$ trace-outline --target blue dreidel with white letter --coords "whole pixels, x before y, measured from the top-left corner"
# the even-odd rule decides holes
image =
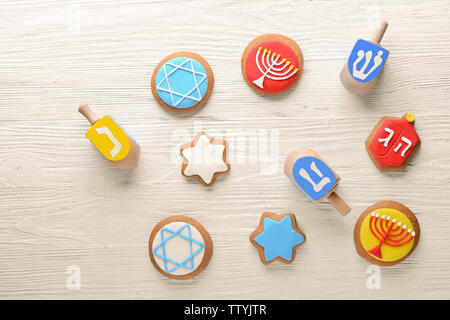
[[[356,94],[363,94],[372,90],[376,83],[378,77],[389,55],[389,51],[379,45],[388,26],[387,21],[382,21],[374,33],[370,41],[360,39],[355,43],[348,60],[341,71],[340,78],[343,85],[350,92]]]
[[[343,199],[334,191],[338,184],[340,178],[325,162],[316,152],[311,149],[301,149],[290,153],[285,162],[284,170],[286,175],[297,188],[310,200],[315,204],[326,198],[342,215],[348,214],[351,209]]]

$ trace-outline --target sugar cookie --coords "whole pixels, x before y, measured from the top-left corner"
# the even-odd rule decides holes
[[[303,69],[303,56],[300,48],[294,40],[279,34],[266,34],[258,37],[250,42],[244,51],[241,60],[241,69],[243,77],[249,86],[254,90],[264,95],[276,95],[285,92],[298,82]]]
[[[149,252],[151,261],[157,270],[164,275],[173,279],[184,280],[193,278],[200,274],[207,266],[211,259],[213,248],[211,237],[204,227],[194,219],[184,216],[173,216],[163,220],[155,226],[150,236],[149,243]]]
[[[412,114],[408,114],[400,118],[390,117],[383,117],[374,128],[367,139],[365,145],[371,159],[378,169],[384,171],[400,171],[405,169],[419,148],[421,141],[413,125],[416,117]]]
[[[393,201],[382,201],[373,205],[364,211],[359,218],[355,226],[354,233],[354,239],[356,248],[359,255],[371,263],[383,266],[391,266],[399,263],[406,259],[414,250],[418,243],[420,235],[420,227],[417,219],[410,209],[400,203]]]
[[[170,55],[163,59],[154,70],[151,81],[151,88],[154,97],[161,106],[167,110],[176,113],[184,113],[196,110],[203,106],[210,96],[214,82],[214,78],[212,70],[208,63],[200,55],[189,52],[178,52]]]
[[[182,145],[180,148],[180,152],[184,159],[181,170],[182,175],[195,178],[207,187],[213,185],[218,175],[226,173],[230,170],[230,164],[228,163],[226,158],[228,146],[226,140],[213,138],[203,132],[199,132],[196,136],[193,141]]]
[[[295,216],[291,213],[281,214],[281,215],[270,212],[264,212],[261,217],[258,228],[250,235],[250,242],[258,249],[261,261],[265,264],[269,264],[276,260],[288,264],[292,263],[295,258],[296,250],[299,246],[303,244],[306,238],[305,234],[297,227]]]

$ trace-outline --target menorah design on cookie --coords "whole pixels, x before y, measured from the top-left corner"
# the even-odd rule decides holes
[[[241,70],[244,79],[251,89],[261,94],[271,96],[282,94],[294,86],[300,78],[303,68],[303,56],[300,48],[294,40],[279,34],[266,34],[257,37],[250,42],[245,49],[242,55],[241,62]]]
[[[373,235],[379,242],[376,246],[367,251],[373,255],[382,260],[381,246],[384,244],[393,247],[400,247],[408,243],[413,240],[415,236],[415,232],[411,228],[407,229],[407,225],[399,221],[397,224],[397,219],[392,219],[392,222],[390,216],[382,215],[381,218],[378,212],[372,212],[369,222],[370,230]]]
[[[355,225],[354,234],[354,238],[356,250],[359,255],[370,263],[381,266],[392,266],[400,263],[409,257],[411,253],[415,250],[420,238],[420,226],[416,217],[410,209],[397,201],[385,200],[377,203],[369,207],[359,217]]]
[[[273,52],[267,49],[260,46],[257,51],[255,59],[258,70],[262,73],[261,77],[253,81],[255,85],[262,89],[264,88],[264,79],[266,78],[277,81],[285,80],[290,78],[297,73],[299,69],[291,64],[292,63],[285,58],[282,58],[280,53]]]
[[[365,72],[368,66],[371,61],[373,53],[371,50],[364,52],[364,50],[359,50],[357,54],[358,58],[353,62],[353,76],[359,79],[364,80],[383,62],[382,54],[383,56],[383,51],[379,50],[377,54],[374,58],[373,61],[373,65],[371,69],[366,73]],[[357,70],[357,66],[361,61],[365,56],[365,60],[364,64],[360,70]]]

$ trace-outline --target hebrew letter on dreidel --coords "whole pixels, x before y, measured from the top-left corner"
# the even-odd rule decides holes
[[[406,143],[407,143],[407,144],[406,148],[402,151],[401,156],[404,157],[405,157],[406,152],[411,148],[412,144],[411,140],[408,139],[404,137],[400,138]]]
[[[110,149],[110,153],[113,158],[119,153],[122,148],[122,146],[121,144],[115,137],[109,129],[108,127],[104,126],[100,128],[96,128],[97,133],[100,134],[106,134],[111,141],[113,142],[114,146],[114,147],[111,151]]]
[[[379,138],[378,141],[379,142],[381,143],[384,142],[384,147],[388,147],[388,145],[394,134],[394,130],[391,129],[386,127],[384,130],[389,133],[388,137],[384,138]]]
[[[411,148],[412,144],[411,140],[408,139],[404,137],[402,137],[401,140],[407,144],[406,146],[401,153],[401,157],[405,157],[406,152]],[[399,143],[394,150],[394,152],[398,152],[401,148],[402,147],[402,143],[400,141]]]
[[[330,183],[330,179],[327,177],[323,177],[322,179],[323,175],[317,167],[314,161],[311,164],[311,168],[317,175],[322,178],[320,181],[320,182],[316,184],[312,179],[306,170],[303,168],[299,170],[299,174],[312,185],[315,192],[320,192],[323,188],[323,187],[329,183]]]

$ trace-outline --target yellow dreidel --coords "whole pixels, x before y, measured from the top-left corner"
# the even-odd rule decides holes
[[[137,167],[140,153],[140,147],[132,137],[127,134],[125,130],[108,115],[100,118],[93,112],[87,104],[79,106],[79,112],[85,116],[93,126],[86,132],[86,136],[103,155],[118,169],[128,169]]]

